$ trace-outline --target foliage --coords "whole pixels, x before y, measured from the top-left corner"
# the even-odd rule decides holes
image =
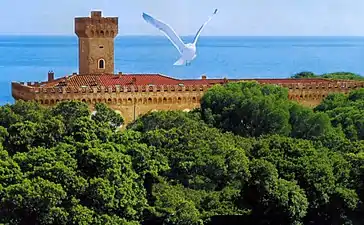
[[[201,102],[202,118],[208,123],[214,126],[241,136],[250,137],[258,137],[262,135],[277,134],[298,138],[313,139],[321,137],[331,130],[331,126],[327,115],[322,113],[315,113],[311,110],[293,103],[288,100],[288,94],[287,90],[277,86],[271,85],[260,85],[257,83],[244,82],[240,83],[233,83],[222,86],[215,86],[209,89],[203,97]]]
[[[301,72],[300,72],[290,77],[293,78],[322,78],[331,79],[350,80],[355,80],[364,81],[364,77],[358,74],[353,73],[349,72],[342,72],[326,73],[319,75],[316,74],[312,72],[305,71]]]
[[[341,127],[347,138],[351,140],[364,140],[364,88],[352,91],[349,95],[345,96],[345,95],[339,93],[335,93],[328,95],[328,97],[322,101],[322,103],[315,108],[316,111],[321,112],[325,112],[330,117],[332,124],[336,127]]]
[[[364,90],[351,91],[349,95],[331,94],[313,110],[289,101],[287,95],[287,90],[276,86],[247,82],[213,86],[203,97],[201,107],[188,113],[177,111],[153,112],[142,116],[122,130],[118,129],[123,123],[123,118],[104,104],[97,104],[93,115],[85,103],[74,101],[62,102],[53,107],[44,108],[34,102],[17,101],[14,105],[0,106],[0,224],[103,224],[142,225],[285,224],[362,224],[364,208],[364,133],[363,128]],[[300,75],[309,77],[313,74],[306,73]]]

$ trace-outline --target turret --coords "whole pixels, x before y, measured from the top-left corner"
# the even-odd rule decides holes
[[[75,18],[75,32],[79,39],[79,74],[114,74],[114,39],[118,33],[118,17],[102,17],[102,11],[91,11],[91,17],[83,17]]]

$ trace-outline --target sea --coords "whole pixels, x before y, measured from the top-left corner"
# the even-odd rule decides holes
[[[221,37],[201,36],[197,46],[197,56],[190,66],[172,66],[179,57],[178,52],[165,36],[118,36],[115,41],[115,72],[132,73],[159,73],[178,78],[200,78],[203,74],[210,78],[285,78],[302,71],[311,71],[317,74],[343,71],[364,74],[364,37],[253,37],[249,36],[241,37]],[[78,40],[76,36],[4,36],[0,37],[0,105],[14,102],[11,93],[11,81],[45,81],[49,70],[54,71],[56,78],[64,76],[78,71]],[[185,42],[192,41],[193,37],[181,37]]]

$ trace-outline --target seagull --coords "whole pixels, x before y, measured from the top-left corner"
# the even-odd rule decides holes
[[[161,31],[172,43],[177,49],[179,52],[181,56],[173,65],[179,66],[184,65],[190,65],[192,60],[196,57],[196,44],[201,33],[203,29],[212,18],[217,12],[219,10],[215,9],[213,13],[208,19],[199,29],[196,34],[192,43],[187,43],[186,45],[176,33],[171,26],[159,20],[154,18],[150,15],[146,13],[143,13],[142,18],[148,23],[149,23]]]

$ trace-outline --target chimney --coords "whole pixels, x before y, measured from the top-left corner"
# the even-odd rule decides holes
[[[123,75],[123,73],[122,72],[118,72],[119,75]]]
[[[132,84],[135,84],[136,82],[136,77],[133,77],[132,80]]]
[[[91,18],[101,18],[102,16],[102,12],[100,11],[91,11]]]
[[[202,80],[205,80],[206,79],[206,75],[202,75]]]
[[[48,82],[54,81],[54,72],[53,71],[49,71],[48,74]]]

